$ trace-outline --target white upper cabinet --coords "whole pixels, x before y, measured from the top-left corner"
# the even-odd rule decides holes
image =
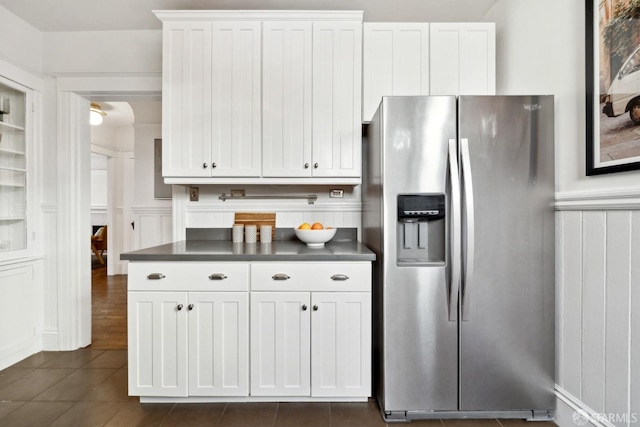
[[[364,27],[363,120],[369,122],[380,103],[382,96],[415,95],[495,95],[495,24],[491,23],[366,23]]]
[[[322,11],[155,11],[163,25],[163,174],[166,183],[183,184],[193,183],[302,184],[359,184],[361,180],[361,148],[362,12]]]
[[[430,28],[430,94],[435,95],[495,95],[495,68],[495,23],[431,23]]]
[[[382,96],[397,95],[429,95],[429,23],[368,23],[363,26],[364,38],[363,117],[364,121],[370,121],[380,103]]]
[[[263,23],[263,145],[264,149],[263,160],[263,174],[267,177],[311,177],[311,134],[312,48],[312,22],[273,21]]]
[[[213,23],[212,82],[212,152],[210,162],[211,176],[260,177],[261,139],[261,28],[260,22],[222,21]]]
[[[324,177],[361,177],[361,151],[362,139],[361,130],[362,32],[362,24],[349,22],[314,22],[313,31],[313,176]]]
[[[193,22],[171,21],[164,24],[163,72],[163,175],[171,177],[260,176],[261,120],[260,108],[261,46],[261,30],[259,22]]]
[[[166,22],[163,29],[163,176],[210,176],[210,169],[204,165],[210,162],[211,154],[211,135],[212,117],[211,113],[212,95],[211,89],[212,63],[212,50],[211,23],[203,22]]]

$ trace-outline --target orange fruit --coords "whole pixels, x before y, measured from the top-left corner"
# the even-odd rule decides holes
[[[311,225],[305,222],[305,223],[302,224],[297,228],[303,230],[308,230],[312,228]]]
[[[311,229],[316,230],[323,230],[324,228],[323,224],[318,222],[315,222],[311,227]]]

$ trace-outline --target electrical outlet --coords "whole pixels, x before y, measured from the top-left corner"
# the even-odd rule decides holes
[[[344,196],[344,190],[342,189],[331,189],[329,193],[329,197],[332,198],[343,198]]]
[[[189,190],[190,201],[195,202],[199,201],[199,187],[190,187]]]

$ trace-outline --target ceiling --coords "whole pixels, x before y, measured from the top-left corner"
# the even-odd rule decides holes
[[[0,5],[12,12],[42,32],[65,31],[157,30],[161,28],[160,22],[151,11],[165,9],[205,9],[238,10],[248,9],[259,10],[281,9],[290,10],[364,10],[364,21],[373,22],[456,22],[481,21],[489,9],[500,0],[111,0],[107,1],[87,0],[0,0]]]

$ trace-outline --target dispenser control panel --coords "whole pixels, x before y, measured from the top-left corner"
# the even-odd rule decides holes
[[[398,209],[398,220],[402,222],[407,221],[433,220],[445,217],[445,198],[444,194],[411,194],[409,195],[398,195],[397,205]]]

